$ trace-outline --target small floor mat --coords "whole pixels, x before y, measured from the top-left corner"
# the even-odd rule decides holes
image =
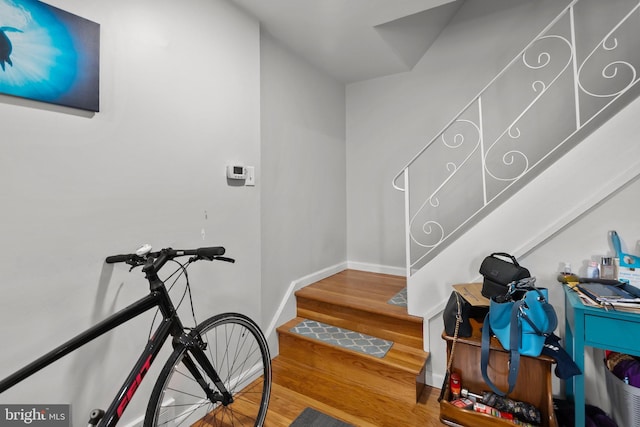
[[[312,320],[304,320],[289,331],[338,346],[369,355],[380,358],[384,357],[393,344],[393,342],[349,330],[326,324]]]
[[[312,408],[308,407],[303,410],[303,411],[294,421],[289,427],[355,427],[350,424],[345,423],[339,420],[318,411]]]
[[[407,307],[407,288],[405,288],[399,292],[393,297],[389,300],[386,302],[389,304],[395,305],[403,307]]]

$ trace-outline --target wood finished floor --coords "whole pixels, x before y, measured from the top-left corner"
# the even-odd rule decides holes
[[[401,396],[392,391],[393,378],[374,386],[368,381],[353,381],[355,374],[351,370],[367,364],[366,358],[335,352],[323,355],[332,359],[331,365],[344,365],[344,369],[329,373],[315,367],[311,361],[314,355],[306,353],[302,350],[284,351],[282,346],[292,344],[284,342],[280,336],[280,355],[272,360],[273,378],[270,403],[264,427],[289,427],[305,408],[310,407],[356,427],[438,427],[443,425],[439,420],[439,389],[426,386],[416,401],[414,384],[413,399],[406,390]],[[394,341],[399,346],[409,347],[408,354],[422,351],[422,319],[407,315],[406,308],[389,304],[386,302],[406,286],[405,278],[351,270],[346,270],[296,292],[298,317],[312,319]],[[256,410],[245,407],[257,404],[258,395],[245,388],[247,398],[240,406],[236,405],[236,410],[242,412]],[[259,378],[249,389],[260,389],[262,384]],[[334,359],[340,359],[342,363],[336,363]],[[202,426],[212,426],[205,422]]]
[[[384,408],[371,408],[376,414],[375,422],[358,417],[334,407],[329,403],[319,401],[291,390],[274,382],[265,427],[288,427],[307,406],[357,427],[379,427],[383,426],[396,427],[439,427],[443,425],[439,420],[439,405],[437,400],[441,390],[426,386],[417,404],[409,404],[398,401],[388,400]],[[280,362],[276,356],[273,363],[275,373],[280,367]],[[364,401],[360,403],[365,409],[369,406],[369,402]],[[362,408],[354,412],[360,412]],[[398,420],[402,420],[400,425]]]

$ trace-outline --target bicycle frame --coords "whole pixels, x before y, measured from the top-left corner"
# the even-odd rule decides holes
[[[6,390],[66,355],[119,326],[155,307],[159,308],[163,316],[163,321],[157,328],[131,371],[99,423],[100,426],[111,427],[116,425],[162,347],[170,335],[174,337],[174,343],[188,346],[205,372],[214,382],[223,396],[223,404],[228,403],[230,395],[222,384],[215,370],[205,357],[200,357],[203,349],[193,342],[193,336],[184,332],[183,326],[176,313],[164,284],[160,282],[152,283],[150,294],[114,314],[37,359],[0,382],[0,394]],[[203,378],[192,360],[188,359],[186,365],[196,378]],[[205,390],[206,384],[203,379],[202,385]]]

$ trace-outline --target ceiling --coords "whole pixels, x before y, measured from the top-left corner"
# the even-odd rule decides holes
[[[261,28],[285,46],[342,82],[349,83],[411,70],[435,40],[465,0],[231,0],[262,23]]]

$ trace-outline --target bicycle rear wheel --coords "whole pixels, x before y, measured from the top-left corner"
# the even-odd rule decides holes
[[[163,368],[153,389],[144,420],[144,427],[167,426],[262,426],[267,412],[271,387],[271,363],[267,343],[259,327],[250,319],[244,315],[233,313],[225,313],[210,318],[198,325],[196,329],[207,346],[205,353],[226,388],[232,394],[233,402],[227,405],[211,402],[204,391],[185,366],[184,361],[189,353],[185,345],[178,345]],[[216,391],[213,381],[206,376],[199,365],[196,365],[208,384]]]

